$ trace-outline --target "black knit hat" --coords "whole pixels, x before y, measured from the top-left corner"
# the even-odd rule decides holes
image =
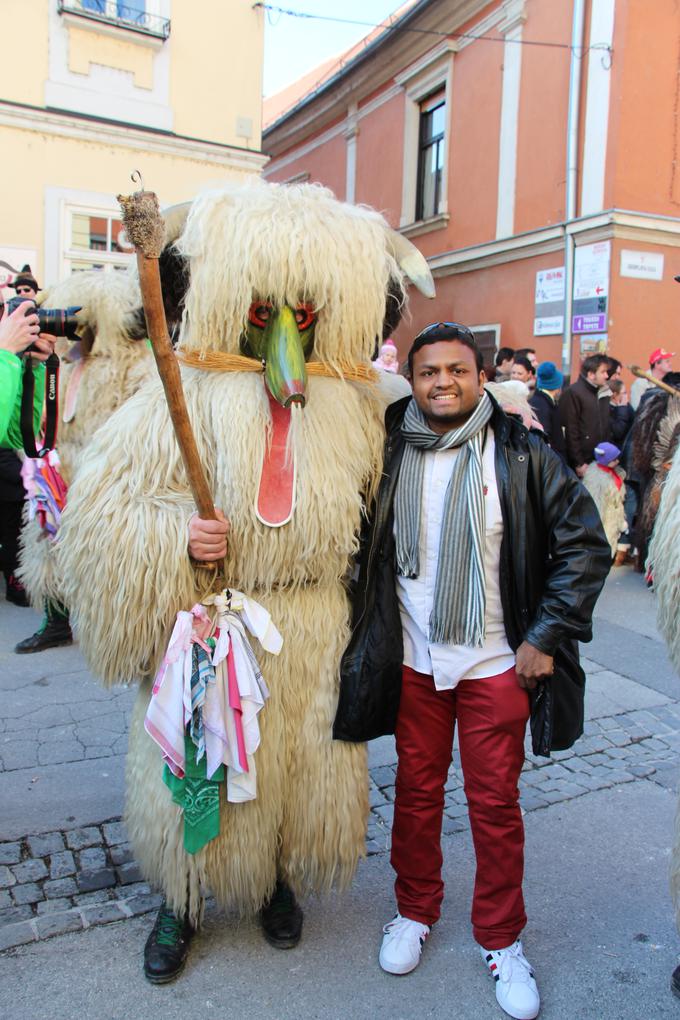
[[[21,271],[10,285],[16,290],[20,286],[28,286],[37,292],[40,288],[32,272],[29,264],[25,264]]]

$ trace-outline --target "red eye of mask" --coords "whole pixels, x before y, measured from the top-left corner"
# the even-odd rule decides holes
[[[253,302],[249,308],[248,319],[250,323],[260,328],[265,328],[272,312],[272,306],[270,302]]]
[[[261,329],[265,328],[272,314],[273,307],[271,302],[253,302],[249,308],[248,319],[251,324]],[[316,318],[315,312],[313,306],[309,304],[302,304],[296,307],[294,314],[296,323],[299,330],[303,331],[309,329],[314,322]]]
[[[296,307],[295,312],[295,319],[299,330],[302,331],[309,329],[316,319],[315,311],[312,305],[308,304],[304,304]]]

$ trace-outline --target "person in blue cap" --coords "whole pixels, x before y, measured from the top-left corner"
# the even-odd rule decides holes
[[[565,460],[565,442],[563,430],[559,420],[558,403],[564,379],[563,373],[550,361],[545,361],[538,366],[536,377],[536,388],[530,399],[529,403],[542,426],[547,440],[553,450]]]

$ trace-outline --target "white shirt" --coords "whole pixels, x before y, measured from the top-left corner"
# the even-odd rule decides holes
[[[630,397],[630,404],[635,411],[639,406],[641,399],[644,394],[653,384],[645,378],[640,377],[635,379],[631,386]]]
[[[501,674],[515,665],[515,656],[507,641],[504,625],[499,582],[500,554],[503,524],[495,471],[495,443],[493,433],[490,427],[482,459],[483,480],[485,491],[485,532],[484,563],[486,591],[485,638],[482,648],[428,642],[429,621],[433,605],[445,496],[459,449],[424,452],[424,463],[419,550],[420,573],[416,579],[397,575],[397,591],[400,607],[404,645],[404,664],[421,673],[433,675],[436,690],[453,689],[461,679],[485,677]]]

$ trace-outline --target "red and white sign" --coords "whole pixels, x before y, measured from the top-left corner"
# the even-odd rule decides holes
[[[611,241],[604,241],[593,244],[577,247],[575,252],[574,273],[574,286],[573,295],[574,301],[592,298],[602,298],[608,295]]]

